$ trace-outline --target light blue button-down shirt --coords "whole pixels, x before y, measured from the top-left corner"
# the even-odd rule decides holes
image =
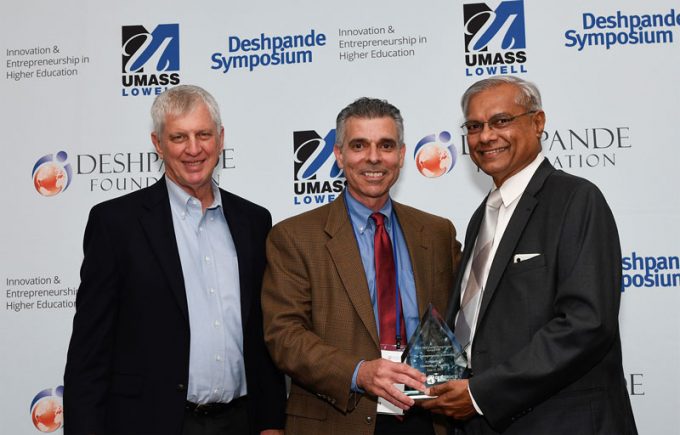
[[[418,305],[414,277],[409,254],[405,239],[397,218],[393,211],[391,199],[389,199],[380,211],[386,218],[384,224],[392,242],[395,255],[395,264],[407,335],[409,337],[413,334],[419,322]],[[359,202],[346,189],[344,197],[359,249],[367,281],[377,327],[379,332],[377,297],[375,271],[374,247],[375,223],[370,216],[373,211]],[[359,365],[358,364],[353,376],[351,387],[353,391],[361,391],[356,385],[356,377]],[[401,346],[406,347],[406,337]]]
[[[218,402],[226,403],[247,393],[244,364],[238,261],[234,243],[222,207],[220,192],[216,184],[212,183],[214,202],[203,212],[200,200],[190,195],[166,177],[174,227],[183,273],[189,314],[190,332],[190,358],[187,400],[198,404]]]

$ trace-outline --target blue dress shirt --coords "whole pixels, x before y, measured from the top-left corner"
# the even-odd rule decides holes
[[[389,197],[387,203],[378,211],[385,216],[385,228],[389,235],[392,242],[395,255],[395,264],[407,335],[410,339],[419,322],[419,316],[417,298],[413,272],[409,254],[405,239],[397,217],[393,210],[391,199]],[[374,247],[375,223],[371,217],[373,211],[359,202],[346,189],[344,198],[357,242],[367,281],[377,327],[379,332],[377,297],[375,271]],[[356,378],[361,361],[355,369],[351,387],[353,391],[362,391],[356,385]],[[406,346],[406,340],[401,346]]]
[[[226,403],[247,393],[243,352],[243,342],[238,261],[234,243],[222,208],[221,197],[217,184],[213,184],[214,202],[203,212],[200,200],[190,195],[166,177],[175,234],[181,262],[189,314],[190,334],[190,358],[187,400],[198,404],[219,402]]]

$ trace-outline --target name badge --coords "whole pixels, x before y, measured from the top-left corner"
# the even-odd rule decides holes
[[[393,345],[381,345],[381,357],[390,361],[398,363],[402,362],[403,349],[398,349]],[[403,410],[384,399],[380,397],[378,397],[377,413],[389,415],[403,415]],[[404,384],[393,384],[400,391],[404,392]]]

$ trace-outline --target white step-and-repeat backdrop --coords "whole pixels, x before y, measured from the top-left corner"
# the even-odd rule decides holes
[[[331,172],[335,114],[360,95],[385,98],[403,110],[408,157],[393,195],[400,201],[452,219],[462,237],[469,217],[491,184],[471,163],[461,129],[460,94],[475,80],[502,73],[519,75],[537,83],[543,93],[547,124],[543,140],[545,154],[555,166],[594,181],[604,192],[616,216],[622,241],[624,277],[620,317],[628,388],[641,434],[680,433],[680,297],[678,167],[680,147],[676,128],[680,122],[680,3],[671,0],[633,1],[408,1],[280,2],[274,1],[198,3],[170,1],[106,2],[28,0],[6,4],[0,18],[1,164],[0,325],[0,433],[19,434],[60,431],[62,378],[82,255],[82,236],[89,208],[97,203],[149,185],[159,178],[164,168],[151,146],[149,108],[154,95],[177,83],[198,84],[212,92],[221,104],[226,131],[226,145],[219,172],[221,186],[268,207],[277,221],[334,200],[345,181]]]

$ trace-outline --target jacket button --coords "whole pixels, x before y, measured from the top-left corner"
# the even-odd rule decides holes
[[[373,419],[372,416],[367,416],[365,419],[366,424],[372,424]]]
[[[176,386],[176,390],[179,392],[185,392],[186,390],[186,386],[183,384],[181,383]]]

